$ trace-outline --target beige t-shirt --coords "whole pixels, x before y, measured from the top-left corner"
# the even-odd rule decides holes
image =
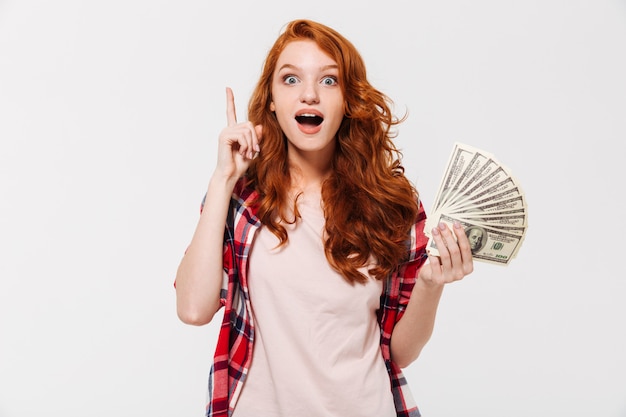
[[[324,219],[319,197],[301,195],[298,201],[302,218],[294,225],[286,225],[289,236],[288,244],[276,250],[278,239],[263,226],[258,232],[249,258],[249,289],[256,332],[251,366],[232,417],[392,417],[396,416],[389,379],[380,350],[380,333],[375,311],[379,308],[382,283],[372,278],[365,284],[350,284],[330,267],[325,257],[322,240]]]

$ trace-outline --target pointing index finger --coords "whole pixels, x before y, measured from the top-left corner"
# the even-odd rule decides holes
[[[226,109],[227,117],[227,122],[228,126],[233,126],[237,124],[236,112],[234,100],[234,95],[231,88],[227,86],[226,91],[226,102],[227,111]]]

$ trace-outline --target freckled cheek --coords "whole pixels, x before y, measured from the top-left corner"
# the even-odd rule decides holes
[[[338,130],[344,117],[345,117],[345,113],[342,105],[335,108],[332,112],[332,119],[333,129]]]
[[[291,128],[291,123],[290,123],[293,119],[289,117],[287,117],[283,114],[276,112],[277,120],[280,126],[283,131],[287,131]]]

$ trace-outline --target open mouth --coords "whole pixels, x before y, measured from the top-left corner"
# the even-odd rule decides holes
[[[323,118],[320,116],[313,114],[309,114],[305,113],[297,116],[295,118],[298,123],[302,125],[314,126],[318,126],[323,122]]]

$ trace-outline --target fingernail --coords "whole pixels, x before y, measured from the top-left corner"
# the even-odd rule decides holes
[[[458,229],[461,229],[462,227],[459,221],[454,221],[454,227]]]
[[[254,145],[254,149],[256,152],[260,152],[260,148],[258,144],[256,144]]]
[[[432,229],[433,236],[434,235],[439,235],[440,233],[438,228],[436,227]]]
[[[440,224],[439,222],[439,229],[443,230],[441,231],[446,230],[447,227],[445,223],[441,222]]]

